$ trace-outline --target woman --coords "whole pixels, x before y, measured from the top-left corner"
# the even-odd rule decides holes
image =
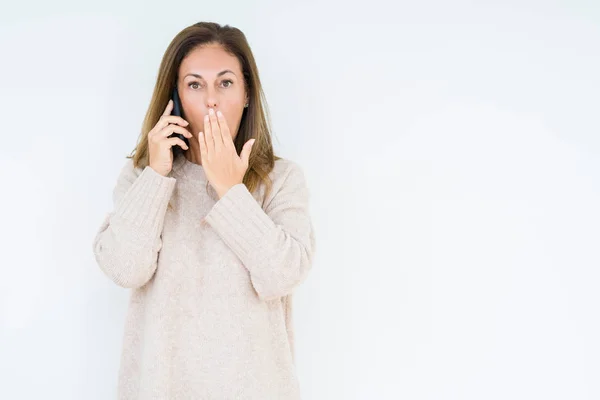
[[[124,164],[113,193],[114,207],[102,224],[94,241],[95,257],[102,271],[118,285],[132,289],[125,329],[118,387],[119,399],[300,399],[299,386],[294,364],[291,297],[294,290],[306,277],[312,263],[315,245],[313,226],[309,214],[309,194],[302,170],[297,164],[274,155],[263,102],[264,96],[253,56],[243,33],[235,28],[202,22],[186,28],[173,39],[162,60],[156,84],[137,147]],[[171,96],[176,87],[182,107],[182,116],[171,115],[174,106]],[[172,152],[177,145],[183,152]]]

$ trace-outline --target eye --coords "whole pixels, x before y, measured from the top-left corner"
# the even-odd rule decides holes
[[[192,88],[193,89],[197,89],[199,85],[199,83],[195,81],[188,83],[188,87]],[[222,83],[223,84],[229,83],[225,86],[225,88],[229,88],[233,83],[233,81],[231,80],[226,80],[222,81]],[[195,88],[194,86],[195,84]]]

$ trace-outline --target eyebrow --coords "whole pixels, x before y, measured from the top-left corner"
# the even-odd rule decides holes
[[[217,77],[219,77],[227,73],[231,73],[237,76],[233,71],[227,69],[222,71],[217,74]],[[186,75],[185,74],[184,78],[188,76],[193,76],[199,79],[203,79],[203,77],[199,74],[194,73],[190,73]]]

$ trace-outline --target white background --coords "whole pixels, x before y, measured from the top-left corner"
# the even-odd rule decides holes
[[[308,280],[295,292],[296,361],[304,399],[600,399],[599,251],[600,245],[600,4],[596,1],[504,1],[322,2],[193,1],[17,2],[3,1],[0,11],[0,175],[1,188],[0,321],[0,399],[114,399],[128,291],[113,284],[101,272],[93,258],[92,241],[105,214],[110,211],[112,190],[125,156],[134,148],[164,49],[179,30],[203,19],[233,25],[244,31],[255,54],[273,118],[275,153],[302,164],[312,191],[312,211],[317,237],[317,256]]]

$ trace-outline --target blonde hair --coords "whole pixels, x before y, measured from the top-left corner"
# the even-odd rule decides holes
[[[133,158],[133,165],[138,168],[144,168],[149,164],[148,134],[158,121],[171,97],[172,90],[176,86],[180,64],[189,52],[200,46],[218,44],[226,51],[236,57],[240,62],[248,96],[248,107],[244,109],[238,132],[234,142],[238,155],[247,141],[252,138],[256,138],[249,159],[249,167],[242,181],[251,193],[263,183],[267,186],[267,193],[271,190],[272,184],[269,174],[274,167],[275,161],[280,158],[274,154],[271,137],[270,119],[266,100],[259,77],[258,69],[251,50],[243,32],[236,28],[211,22],[198,22],[184,29],[176,35],[167,48],[162,59],[152,97],[144,119],[136,147],[127,158]]]

